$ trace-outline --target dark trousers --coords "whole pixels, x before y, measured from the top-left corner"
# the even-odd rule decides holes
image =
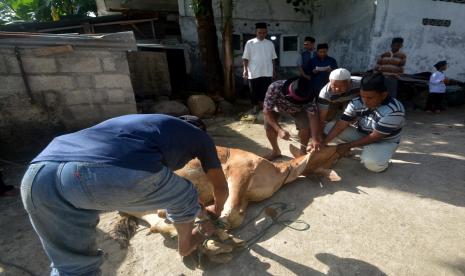
[[[427,102],[425,110],[429,110],[433,111],[440,110],[444,110],[444,106],[443,104],[445,93],[429,93]]]
[[[397,96],[398,81],[397,79],[393,77],[388,76],[386,77],[385,78],[385,85],[390,96],[394,98],[398,97]]]
[[[267,90],[272,81],[272,77],[261,77],[253,79],[249,79],[249,87],[251,95],[251,99],[252,105],[258,105],[259,102],[263,103]]]

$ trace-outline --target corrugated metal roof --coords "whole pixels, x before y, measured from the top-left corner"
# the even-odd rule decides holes
[[[15,32],[0,32],[0,46],[49,46],[68,45],[97,48],[102,47],[110,49],[116,49],[137,50],[136,41],[133,32],[124,32],[105,34],[55,34],[37,33]]]

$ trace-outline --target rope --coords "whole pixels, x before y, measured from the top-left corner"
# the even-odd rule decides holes
[[[271,217],[272,223],[266,227],[262,229],[259,233],[252,237],[246,240],[246,247],[248,248],[262,238],[266,234],[269,229],[275,225],[280,225],[292,229],[296,231],[305,231],[310,229],[310,225],[306,222],[302,220],[294,220],[296,221],[288,220],[279,220],[280,217],[288,213],[296,210],[296,207],[290,207],[287,203],[281,202],[276,202],[268,205],[262,208],[258,214],[245,223],[239,228],[235,231],[241,230],[254,221],[270,208],[276,206],[273,210],[277,209],[281,212],[275,215],[271,214],[267,214],[268,217]],[[304,226],[300,228],[292,226],[292,224],[299,224]]]

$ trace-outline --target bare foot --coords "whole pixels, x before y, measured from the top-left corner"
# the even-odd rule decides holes
[[[272,152],[265,155],[262,157],[270,161],[272,161],[282,156],[280,152],[276,152],[272,151]]]

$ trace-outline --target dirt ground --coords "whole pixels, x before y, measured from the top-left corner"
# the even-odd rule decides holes
[[[465,275],[465,107],[458,109],[451,109],[439,115],[410,111],[402,142],[387,171],[380,174],[371,173],[364,169],[356,158],[340,160],[334,168],[343,179],[339,182],[331,182],[315,177],[301,178],[280,190],[270,199],[250,206],[247,212],[247,220],[257,215],[263,207],[275,202],[282,202],[295,210],[284,215],[284,219],[293,221],[300,220],[311,225],[307,231],[298,231],[276,224],[256,243],[247,249],[236,253],[233,261],[225,265],[208,265],[206,270],[195,269],[191,258],[183,262],[175,250],[176,242],[155,234],[150,234],[145,226],[140,227],[129,248],[123,249],[107,235],[118,215],[114,212],[102,214],[99,226],[99,243],[106,253],[103,268],[103,275],[430,275]],[[12,198],[0,198],[0,275],[48,275],[49,263],[23,209],[20,197]],[[209,121],[209,131],[219,145],[241,148],[263,155],[267,150],[268,145],[262,126],[257,124],[246,124],[230,118],[220,118]],[[258,223],[252,223],[235,233],[247,240],[259,233],[270,221],[262,220]],[[18,186],[24,168],[3,167],[7,184]],[[280,141],[283,153],[289,156],[288,142]],[[289,130],[295,131],[292,126],[288,125]],[[296,228],[304,224],[294,224]]]

